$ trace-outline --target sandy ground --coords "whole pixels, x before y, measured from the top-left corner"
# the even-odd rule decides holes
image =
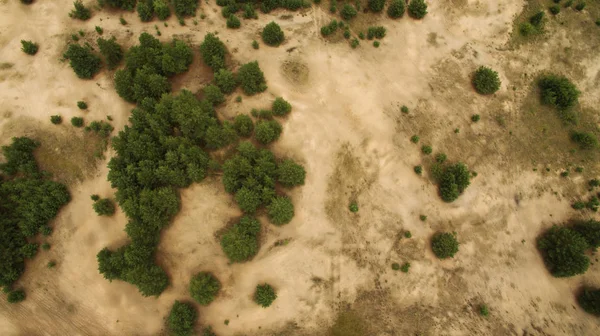
[[[317,31],[331,19],[328,13],[317,6],[299,13],[275,12],[252,21],[243,20],[240,31],[227,30],[217,5],[203,2],[200,11],[208,16],[196,26],[189,19],[183,28],[171,17],[168,28],[157,22],[141,24],[135,13],[124,13],[128,26],[119,25],[119,13],[95,12],[89,22],[74,21],[67,16],[72,0],[38,1],[30,7],[15,1],[0,0],[0,63],[9,64],[0,70],[0,122],[3,143],[33,126],[69,136],[54,143],[56,152],[83,139],[82,132],[70,130],[69,117],[82,115],[89,121],[112,115],[116,131],[126,125],[130,107],[113,90],[110,73],[105,70],[89,81],[79,80],[60,57],[71,34],[83,28],[87,39],[96,39],[96,24],[127,46],[132,45],[141,31],[154,32],[157,23],[166,42],[173,34],[197,45],[205,33],[218,30],[237,64],[257,60],[266,75],[269,91],[236,103],[232,100],[218,112],[225,119],[269,104],[274,97],[283,95],[294,107],[285,123],[282,137],[272,148],[277,155],[303,162],[308,173],[305,186],[290,192],[297,211],[292,223],[278,228],[264,222],[261,251],[251,262],[229,265],[214,235],[239,211],[216,176],[181,192],[182,210],[162,236],[157,259],[171,275],[171,286],[158,298],[143,298],[132,285],[117,281],[110,283],[98,275],[95,254],[104,246],[117,247],[126,242],[125,217],[120,211],[111,219],[94,215],[89,194],[109,196],[114,192],[106,180],[106,160],[70,184],[73,200],[55,219],[50,252],[43,252],[27,265],[27,271],[19,282],[27,291],[28,299],[17,306],[0,299],[0,335],[155,335],[164,333],[164,319],[174,300],[188,300],[187,287],[191,276],[199,271],[212,271],[223,283],[223,291],[209,307],[199,307],[201,325],[212,325],[218,335],[323,335],[345,308],[351,308],[371,329],[368,335],[600,335],[600,322],[577,308],[573,293],[582,283],[600,285],[600,270],[596,262],[585,275],[560,280],[549,276],[533,243],[542,229],[576,216],[568,203],[591,175],[562,181],[554,175],[531,171],[532,167],[550,165],[553,171],[560,169],[559,160],[529,143],[521,143],[510,136],[526,131],[530,125],[521,123],[519,108],[529,93],[520,72],[533,73],[547,68],[554,60],[544,53],[574,41],[569,37],[516,49],[509,44],[513,20],[523,9],[523,1],[485,2],[466,0],[431,2],[426,20],[384,21],[389,31],[378,50],[363,40],[359,49],[323,40]],[[448,205],[439,199],[435,185],[412,172],[413,166],[428,161],[408,139],[414,134],[453,160],[462,160],[479,174],[458,201]],[[588,107],[599,106],[599,53],[578,55],[586,70],[578,72],[575,81],[584,93],[580,100]],[[469,73],[482,63],[498,70],[504,85],[495,97],[477,97],[470,88]],[[457,231],[461,250],[453,260],[437,261],[429,248],[429,237],[438,230]],[[259,40],[260,28],[273,19],[285,30],[286,42],[278,48],[251,49],[251,40]],[[273,306],[264,310],[251,301],[255,285],[267,281],[277,289],[278,297]],[[209,80],[197,58],[177,86],[196,90]],[[20,39],[39,41],[41,51],[33,58],[20,52]],[[409,274],[391,271],[391,262],[411,262]],[[67,123],[57,128],[49,123],[49,115],[61,114]],[[492,313],[487,319],[478,316],[477,307],[485,302]],[[356,215],[346,211],[350,200],[357,200],[360,210]],[[86,100],[90,106],[88,113],[77,110],[76,100]],[[506,116],[506,127],[497,126],[497,113]],[[468,118],[478,112],[483,121],[473,125]],[[401,104],[412,109],[408,116],[399,112]],[[55,270],[44,267],[49,260],[58,261]],[[590,173],[598,170],[595,161],[586,166]],[[400,238],[405,229],[411,231],[412,239]],[[274,245],[279,240],[289,240],[287,246]],[[419,220],[420,214],[428,215],[426,223]]]

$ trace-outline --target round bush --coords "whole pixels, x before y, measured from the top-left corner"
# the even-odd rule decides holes
[[[385,0],[368,0],[368,7],[371,11],[376,12],[381,12],[383,9],[385,4]]]
[[[408,6],[408,15],[415,19],[422,19],[427,13],[427,5],[424,0],[412,0]]]
[[[254,129],[254,125],[252,119],[247,115],[237,115],[234,120],[234,128],[239,136],[245,137],[249,137],[252,133]]]
[[[254,61],[245,64],[241,66],[237,73],[237,77],[244,93],[248,95],[251,95],[265,91],[267,88],[266,81],[263,73],[258,64],[258,62]]]
[[[453,258],[456,253],[457,253],[459,248],[459,244],[456,238],[455,234],[449,233],[436,233],[433,237],[431,242],[433,251],[436,256],[441,259]]]
[[[282,98],[281,97],[277,97],[274,101],[272,105],[272,111],[274,115],[278,116],[282,116],[286,115],[291,112],[292,108],[291,104]]]
[[[442,200],[446,202],[452,202],[458,198],[470,184],[470,173],[467,167],[462,163],[458,163],[448,167],[440,174],[439,191]]]
[[[83,118],[79,117],[74,117],[72,118],[71,119],[71,124],[76,127],[82,127],[84,123],[84,122]]]
[[[565,110],[573,106],[577,103],[580,92],[572,82],[564,76],[560,76],[553,74],[549,74],[540,78],[538,85],[541,91],[541,97],[542,103],[556,107],[561,110]]]
[[[21,40],[22,47],[21,50],[27,54],[31,55],[35,55],[37,52],[39,48],[38,44],[34,43],[35,42],[29,41]]]
[[[293,160],[285,159],[282,163],[278,165],[277,170],[278,182],[287,187],[292,187],[304,184],[306,172],[303,166],[296,164]]]
[[[357,11],[354,6],[350,5],[351,4],[345,3],[340,12],[340,14],[344,20],[349,20],[353,18],[357,15]]]
[[[232,13],[228,18],[226,22],[227,27],[233,29],[235,29],[240,28],[241,24],[240,20],[234,15]]]
[[[492,94],[499,90],[501,83],[497,72],[485,66],[480,66],[475,72],[473,76],[472,83],[477,92],[483,95],[487,95]]]
[[[243,187],[237,191],[235,195],[235,199],[238,205],[243,212],[248,213],[254,213],[257,209],[262,203],[262,201],[259,193],[251,189]]]
[[[154,10],[160,20],[165,20],[169,18],[171,14],[170,9],[166,1],[160,0],[154,0],[153,4]]]
[[[216,85],[220,88],[223,93],[228,94],[232,93],[236,89],[237,83],[235,76],[231,71],[224,69],[219,69],[219,71],[215,73],[215,81]]]
[[[581,132],[573,131],[570,136],[572,141],[576,143],[580,146],[581,149],[592,149],[598,147],[598,140],[596,136],[594,134],[586,132]]]
[[[115,212],[115,207],[114,203],[111,199],[105,198],[106,199],[101,199],[94,202],[93,207],[96,213],[100,216],[112,216]]]
[[[193,305],[186,303],[175,301],[168,318],[168,327],[172,334],[176,336],[189,336],[193,334],[194,325],[197,319],[197,312]]]
[[[284,40],[284,34],[279,25],[274,22],[271,22],[265,26],[263,30],[261,35],[263,40],[267,45],[274,46],[279,46]]]
[[[225,98],[218,86],[211,84],[204,88],[203,93],[204,91],[204,99],[205,99],[214,106],[215,106],[219,105],[225,101]]]
[[[245,216],[230,229],[225,233],[221,239],[221,245],[224,252],[231,262],[241,262],[251,259],[258,251],[258,241],[257,237],[261,229],[261,223],[253,217]]]
[[[59,115],[52,115],[50,119],[53,124],[57,125],[62,123],[62,117]]]
[[[600,316],[600,289],[584,288],[577,297],[577,302],[586,312],[596,316]]]
[[[276,225],[281,225],[289,223],[293,219],[294,215],[294,208],[293,204],[289,198],[283,196],[279,196],[274,198],[272,202],[267,209],[269,218],[272,223]]]
[[[142,1],[138,3],[137,8],[137,12],[139,17],[142,22],[147,22],[152,20],[154,15],[153,8],[146,3]]]
[[[69,60],[71,66],[78,77],[84,79],[91,79],[99,70],[101,66],[101,59],[87,47],[83,47],[79,45],[75,44],[70,44],[67,50],[63,55],[64,58]]]
[[[575,231],[565,227],[554,226],[541,235],[537,241],[537,246],[542,254],[546,266],[552,275],[556,277],[568,277],[585,273],[589,267],[590,260],[583,254],[588,247],[588,244],[584,237]]]
[[[277,297],[274,288],[268,284],[257,285],[256,291],[254,297],[255,302],[260,305],[264,308],[269,307],[272,303]]]
[[[8,293],[7,299],[9,303],[17,303],[23,301],[26,297],[26,295],[24,291],[22,290],[16,290]]]
[[[282,127],[277,121],[273,120],[261,120],[256,124],[255,131],[255,137],[260,143],[264,144],[268,144],[276,141],[279,137],[282,131]]]
[[[392,0],[387,10],[387,14],[390,18],[397,19],[395,18],[400,18],[404,15],[405,9],[405,4],[404,0]]]
[[[219,280],[210,273],[206,272],[200,272],[191,279],[189,291],[192,298],[202,305],[208,305],[214,300],[218,293],[221,287]]]

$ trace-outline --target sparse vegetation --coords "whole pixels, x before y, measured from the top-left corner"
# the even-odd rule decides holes
[[[357,213],[359,211],[358,204],[355,202],[351,202],[349,206],[349,210],[354,213]]]
[[[80,117],[75,117],[71,118],[71,124],[75,127],[79,127],[77,128],[83,127],[84,123],[84,119]]]
[[[183,302],[175,301],[171,309],[170,313],[168,317],[168,328],[172,335],[177,336],[189,336],[193,335],[194,325],[197,319],[197,312],[193,305]]]
[[[277,297],[274,288],[268,284],[264,284],[262,285],[258,285],[255,292],[254,298],[255,302],[265,308],[269,307]]]
[[[409,270],[411,265],[409,262],[405,262],[400,268],[400,270],[404,273],[408,273]]]
[[[415,135],[413,135],[410,139],[411,142],[416,144],[417,143],[418,143],[420,139],[419,136]]]
[[[459,244],[456,238],[456,234],[452,233],[438,233],[433,236],[431,242],[432,250],[437,257],[441,259],[453,258],[459,249]]]
[[[478,122],[480,119],[480,115],[478,114],[473,115],[471,117],[471,121],[474,122]]]
[[[336,20],[332,20],[330,23],[322,27],[321,28],[320,32],[323,37],[326,37],[336,32],[338,28],[338,23]]]
[[[553,74],[549,74],[541,77],[538,82],[538,85],[541,91],[541,99],[543,104],[550,105],[555,107],[560,110],[565,110],[570,108],[577,104],[580,92],[571,81],[566,78],[566,77]]]
[[[38,44],[35,43],[31,41],[21,40],[22,47],[21,50],[25,53],[29,55],[35,55],[38,51],[39,48]]]
[[[219,280],[213,275],[207,272],[200,272],[191,279],[189,291],[190,291],[190,294],[195,301],[202,305],[209,305],[216,297],[221,287]]]
[[[475,72],[473,76],[472,83],[477,92],[483,95],[487,95],[492,94],[499,90],[501,83],[497,72],[485,66],[480,66]]]
[[[386,28],[382,26],[372,26],[368,28],[367,33],[367,39],[371,40],[374,38],[381,39],[385,37],[386,33]]]
[[[490,316],[489,315],[489,309],[487,305],[483,304],[479,307],[479,314],[484,317]]]
[[[357,11],[355,7],[347,3],[346,4],[345,3],[340,11],[340,13],[341,17],[345,20],[350,20],[356,16],[357,15]],[[376,0],[379,1],[381,0]]]
[[[556,15],[560,13],[560,6],[558,5],[553,5],[549,7],[549,10],[551,14]]]
[[[226,24],[227,28],[235,29],[240,28],[241,24],[240,20],[235,16],[236,15],[231,14],[226,21]]]
[[[573,131],[570,136],[572,141],[578,144],[580,148],[586,150],[593,149],[598,147],[598,141],[597,136],[593,134],[588,132],[581,132]]]

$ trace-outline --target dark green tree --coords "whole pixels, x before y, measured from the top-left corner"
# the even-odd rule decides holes
[[[246,261],[253,257],[258,251],[258,241],[257,237],[260,232],[261,228],[260,222],[254,218],[245,216],[224,234],[221,239],[221,245],[226,255],[231,262],[241,262]]]
[[[71,66],[78,77],[84,79],[91,79],[100,69],[101,63],[101,59],[94,53],[88,48],[75,44],[70,44],[67,50],[62,57],[69,60]]]
[[[248,95],[251,95],[265,91],[267,88],[266,81],[263,73],[258,64],[258,62],[254,61],[245,64],[241,66],[238,72],[237,76],[243,91]]]
[[[287,197],[283,196],[279,196],[274,198],[270,205],[267,207],[269,219],[273,224],[277,225],[281,225],[289,223],[293,219],[294,215],[294,207],[292,201]]]
[[[541,91],[541,97],[542,103],[553,106],[561,110],[565,110],[572,107],[577,103],[580,92],[573,83],[563,76],[559,76],[554,74],[549,74],[541,77],[538,82],[539,87]]]
[[[274,288],[268,284],[263,284],[257,286],[254,297],[255,302],[265,308],[269,307],[272,303],[277,297]]]
[[[114,214],[115,210],[115,206],[112,200],[107,198],[103,198],[105,199],[100,199],[94,202],[93,207],[95,212],[100,216],[111,216]]]
[[[215,72],[215,81],[216,85],[220,88],[223,93],[228,94],[232,93],[235,89],[237,85],[237,81],[234,74],[230,71],[226,69],[220,69]]]
[[[495,93],[500,88],[501,82],[497,72],[485,66],[480,66],[475,72],[472,79],[472,83],[477,92],[483,95],[487,95]]]
[[[436,233],[432,238],[431,243],[432,249],[435,255],[440,259],[453,258],[458,251],[459,247],[459,243],[456,239],[456,235],[452,233]]]
[[[165,0],[154,0],[153,3],[154,12],[155,12],[160,20],[165,20],[169,18],[171,14],[170,8]]]
[[[123,58],[123,51],[120,45],[116,42],[116,38],[114,36],[109,39],[98,38],[97,41],[98,47],[99,45],[100,52],[104,58],[109,69],[113,69],[118,66]]]
[[[91,11],[83,5],[82,1],[78,0],[73,3],[74,4],[74,8],[69,14],[70,17],[84,21],[88,20],[91,16]]]
[[[218,86],[214,85],[211,84],[204,88],[204,98],[214,106],[222,104],[225,100],[225,98]]]
[[[190,336],[193,334],[194,326],[196,322],[197,318],[197,312],[193,305],[183,302],[175,301],[171,309],[168,319],[168,328],[173,336]]]
[[[588,313],[596,316],[600,316],[600,289],[588,288],[583,288],[577,297],[577,301],[580,306]]]
[[[353,18],[357,15],[357,11],[355,7],[347,3],[345,3],[340,12],[340,14],[344,20],[350,20]],[[370,0],[369,4],[371,2]]]
[[[537,246],[543,256],[546,266],[552,275],[556,277],[568,277],[585,273],[589,267],[590,260],[583,254],[588,247],[588,244],[584,237],[575,231],[565,227],[553,226],[539,237],[537,241]]]
[[[196,10],[198,6],[198,0],[171,0],[172,4],[173,4],[175,13],[178,17],[195,16]]]
[[[248,137],[253,134],[252,133],[254,129],[254,125],[251,118],[247,115],[237,115],[234,120],[234,127],[238,135],[244,137]]]
[[[31,41],[21,40],[22,47],[21,50],[25,53],[29,55],[35,55],[37,52],[39,48],[38,44],[35,43]]]
[[[216,297],[221,287],[219,280],[213,275],[207,272],[200,272],[191,279],[189,291],[191,296],[200,304],[205,306],[211,303]]]
[[[8,294],[7,299],[9,303],[17,303],[22,301],[25,300],[26,296],[25,292],[22,290],[16,290],[14,291],[10,291]]]
[[[306,174],[305,170],[302,166],[297,164],[291,160],[287,159],[278,165],[277,172],[278,182],[287,187],[292,187],[304,184]]]
[[[391,0],[391,2],[387,10],[387,14],[390,18],[397,19],[395,18],[400,18],[404,15],[405,9],[405,4],[404,0]]]
[[[372,11],[377,13],[382,11],[385,5],[385,0],[368,0],[368,8]]]
[[[225,67],[225,56],[227,52],[226,48],[223,42],[217,37],[214,34],[210,33],[205,36],[203,41],[200,46],[200,50],[203,61],[215,71]]]
[[[261,34],[263,40],[267,45],[274,46],[279,46],[283,42],[285,37],[283,32],[278,24],[272,21],[265,26]]]
[[[145,1],[139,1],[136,8],[139,17],[142,22],[148,22],[152,20],[154,16],[154,12],[151,1],[149,3]]]
[[[255,132],[255,137],[260,143],[264,144],[268,144],[276,141],[279,137],[282,131],[282,127],[277,121],[273,120],[261,120],[256,123]]]
[[[439,184],[439,191],[442,198],[445,202],[452,202],[458,198],[470,184],[470,173],[467,168],[463,163],[457,163],[457,164],[446,167],[441,177]]]
[[[282,98],[281,97],[277,97],[273,102],[272,107],[273,114],[277,116],[284,116],[290,113],[292,109],[292,108],[291,104]]]
[[[410,4],[408,6],[408,10],[409,16],[410,16],[415,19],[422,19],[427,13],[427,5],[424,0],[411,0]]]

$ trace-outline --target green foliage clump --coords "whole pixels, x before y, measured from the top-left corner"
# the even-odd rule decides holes
[[[71,123],[74,127],[78,127],[78,128],[83,126],[84,124],[84,119],[81,117],[75,117],[71,118]]]
[[[31,41],[21,40],[22,47],[21,50],[25,53],[29,55],[35,55],[38,51],[39,48],[38,44],[35,43]]]
[[[400,264],[398,263],[391,263],[393,264],[391,266],[392,270],[398,271],[396,270],[400,270]]]
[[[368,27],[367,33],[367,37],[370,41],[374,38],[380,39],[384,38],[386,34],[386,30],[385,27],[381,26],[370,26],[372,27]]]
[[[255,302],[265,308],[269,307],[272,303],[277,297],[274,288],[268,284],[257,285],[256,291],[254,297]]]
[[[354,49],[359,46],[360,43],[358,39],[355,38],[351,40],[350,43],[351,48]]]
[[[351,202],[349,206],[349,210],[354,213],[358,212],[359,210],[358,204],[355,202]]]
[[[165,20],[169,18],[171,14],[170,8],[169,7],[167,3],[163,0],[154,0],[153,3],[153,7],[154,11],[160,20]]]
[[[598,146],[598,141],[597,137],[593,134],[588,132],[581,132],[573,131],[570,136],[572,141],[576,143],[580,146],[581,149],[590,149],[597,148]]]
[[[421,149],[422,153],[426,155],[428,155],[432,153],[432,147],[428,145],[423,145]]]
[[[50,247],[51,247],[49,243],[45,242],[46,243],[43,243],[41,247],[42,247],[42,249],[46,251],[50,249]]]
[[[114,36],[109,39],[98,38],[97,43],[99,47],[101,55],[103,56],[107,65],[109,69],[113,69],[118,66],[122,59],[124,54],[122,49],[120,45],[116,42],[116,38]]]
[[[501,83],[497,72],[485,66],[480,66],[475,72],[472,79],[472,83],[474,87],[477,92],[483,95],[487,95],[492,94],[499,90]]]
[[[82,1],[78,0],[73,3],[74,4],[74,8],[69,14],[70,17],[84,21],[85,21],[91,18],[91,11],[83,5]]]
[[[256,123],[255,132],[255,137],[260,143],[264,144],[268,144],[273,142],[277,140],[282,132],[282,127],[277,121],[273,120],[261,120]]]
[[[332,20],[330,23],[322,27],[321,28],[321,35],[325,37],[326,37],[336,32],[338,28],[338,23],[336,20]]]
[[[459,244],[456,238],[456,233],[436,233],[432,238],[431,242],[433,251],[436,256],[441,259],[453,258],[459,249]]]
[[[357,15],[357,11],[355,7],[347,3],[345,3],[340,12],[341,17],[345,20],[350,20],[356,16]]]
[[[415,135],[413,135],[410,139],[411,142],[416,144],[417,143],[418,143],[420,139],[419,136]]]
[[[439,192],[442,199],[446,202],[452,202],[458,198],[470,184],[470,177],[471,175],[466,166],[462,163],[457,163],[457,164],[446,167],[440,178],[439,185]]]
[[[581,1],[576,4],[575,8],[577,11],[581,11],[586,8],[586,3],[582,1]]]
[[[70,196],[66,186],[46,179],[49,175],[38,168],[33,152],[40,144],[29,138],[21,137],[12,139],[12,144],[2,147],[4,159],[0,166],[0,213],[2,213],[0,220],[0,286],[9,287],[21,276],[25,268],[24,257],[33,256],[37,250],[37,244],[28,245],[26,237],[32,237],[45,228],[52,231],[47,225],[64,205],[70,201]]]
[[[196,11],[198,6],[198,0],[170,0],[173,5],[175,13],[178,17],[195,16]]]
[[[275,116],[284,116],[290,113],[292,109],[292,107],[290,103],[285,100],[281,97],[277,97],[273,102],[272,107],[272,111]]]
[[[115,206],[114,202],[110,199],[106,198],[102,199],[100,199],[95,201],[93,205],[94,211],[100,216],[112,216],[115,212]]]
[[[258,238],[261,228],[260,222],[256,219],[248,216],[244,216],[223,235],[221,239],[221,245],[224,252],[230,261],[231,262],[241,262],[246,261],[253,257],[258,251]]]
[[[588,244],[589,248],[597,249],[600,245],[600,221],[590,220],[588,221],[578,221],[574,223],[572,229],[581,235],[585,239]]]
[[[560,76],[553,74],[549,74],[541,77],[538,82],[538,85],[541,91],[541,99],[543,104],[550,105],[555,107],[560,110],[566,110],[572,107],[577,103],[580,92],[572,82],[564,76]]]
[[[234,29],[240,28],[241,24],[240,20],[234,15],[232,14],[227,18],[226,22],[226,26],[229,28]]]
[[[262,30],[261,36],[263,40],[267,45],[274,46],[279,46],[284,40],[284,34],[279,25],[272,21],[264,27],[263,32]]]
[[[588,313],[596,316],[600,316],[600,289],[588,288],[583,288],[577,297],[577,301],[581,308]]]
[[[189,336],[193,335],[194,325],[197,319],[197,312],[193,305],[188,303],[183,302],[175,301],[171,309],[170,313],[168,317],[168,328],[172,335],[177,336]]]
[[[103,34],[103,28],[99,26],[95,26],[95,29],[98,34],[101,35]]]
[[[471,121],[474,122],[478,122],[480,120],[480,116],[479,114],[475,114],[471,116]]]
[[[368,0],[368,8],[372,11],[377,13],[382,11],[385,5],[385,0]]]
[[[204,91],[204,99],[206,100],[214,106],[215,106],[219,105],[225,101],[225,98],[219,87],[215,85],[211,84],[204,88],[203,93]]]
[[[257,19],[258,17],[258,16],[254,8],[253,4],[249,3],[244,6],[244,12],[243,17],[246,19]]]
[[[86,131],[92,131],[99,135],[100,137],[105,138],[109,137],[110,133],[114,130],[114,127],[110,124],[104,121],[92,121],[88,127],[86,127]]]
[[[82,110],[84,110],[88,108],[88,106],[86,102],[82,101],[78,101],[77,104],[78,108]]]
[[[427,13],[427,7],[428,7],[424,0],[411,0],[410,4],[408,6],[408,10],[409,16],[410,16],[415,19],[422,19]]]
[[[84,79],[90,79],[100,70],[101,64],[101,60],[90,48],[81,46],[76,44],[70,44],[67,50],[63,55],[64,58],[69,60],[71,66],[78,77]]]
[[[387,14],[390,18],[397,19],[395,18],[400,18],[404,15],[405,9],[405,4],[404,0],[391,0],[391,2],[387,10]]]
[[[238,79],[242,89],[247,95],[251,95],[265,91],[267,88],[266,81],[263,73],[259,66],[257,61],[253,61],[245,64],[240,67],[237,74]]]
[[[421,175],[422,173],[422,166],[420,165],[416,166],[413,169],[416,174]]]
[[[133,11],[135,7],[136,1],[137,0],[102,0],[97,3],[101,6],[108,5],[113,8],[118,8],[129,11]]]
[[[284,186],[289,188],[294,186],[303,185],[305,180],[306,172],[303,166],[297,164],[291,160],[287,159],[278,165],[277,170],[277,181]]]
[[[31,259],[37,254],[39,245],[35,243],[29,243],[21,247],[21,252],[25,258]]]
[[[400,268],[400,270],[404,273],[408,273],[409,270],[411,265],[409,262],[405,262]]]
[[[10,291],[7,296],[7,301],[10,303],[17,303],[22,301],[25,300],[26,296],[25,292],[22,290],[16,290],[14,291]]]
[[[543,11],[539,11],[539,12],[530,17],[529,22],[531,25],[536,31],[537,32],[541,32],[543,28],[545,19],[545,14]]]
[[[589,267],[590,262],[588,257],[583,254],[588,247],[587,240],[577,232],[571,229],[565,227],[553,226],[539,237],[537,241],[537,247],[542,254],[546,266],[552,275],[556,277],[568,277],[585,273]]]
[[[273,224],[277,225],[281,225],[286,224],[290,222],[294,216],[294,207],[292,201],[287,197],[283,196],[279,196],[274,198],[269,206],[267,207],[269,219]]]
[[[549,10],[551,14],[556,15],[560,13],[560,6],[557,5],[553,5],[549,7]]]
[[[52,115],[50,119],[53,124],[57,125],[62,123],[62,117],[59,115]]]
[[[252,45],[253,49],[257,50],[258,48],[259,50],[259,45],[257,41],[255,40],[253,40]]]
[[[377,48],[380,46],[380,42],[378,41],[374,41],[373,44],[374,47]]]
[[[439,153],[435,155],[435,159],[437,163],[443,164],[447,159],[447,155],[443,153]]]
[[[221,287],[219,280],[212,274],[207,272],[200,272],[194,276],[191,280],[189,289],[191,297],[197,302],[202,305],[209,305],[216,297]]]
[[[215,81],[216,85],[220,88],[223,93],[228,94],[232,93],[235,89],[237,85],[237,81],[234,74],[230,71],[226,69],[220,69],[215,72]]]
[[[489,309],[487,305],[484,304],[479,307],[479,311],[480,315],[485,317],[489,316]]]
[[[247,115],[237,115],[234,119],[234,124],[233,126],[239,136],[243,137],[247,137],[251,136],[254,129],[254,125],[252,119]]]
[[[150,3],[143,1],[139,1],[136,8],[139,17],[142,22],[148,22],[152,20],[154,16],[154,10],[150,1]]]

